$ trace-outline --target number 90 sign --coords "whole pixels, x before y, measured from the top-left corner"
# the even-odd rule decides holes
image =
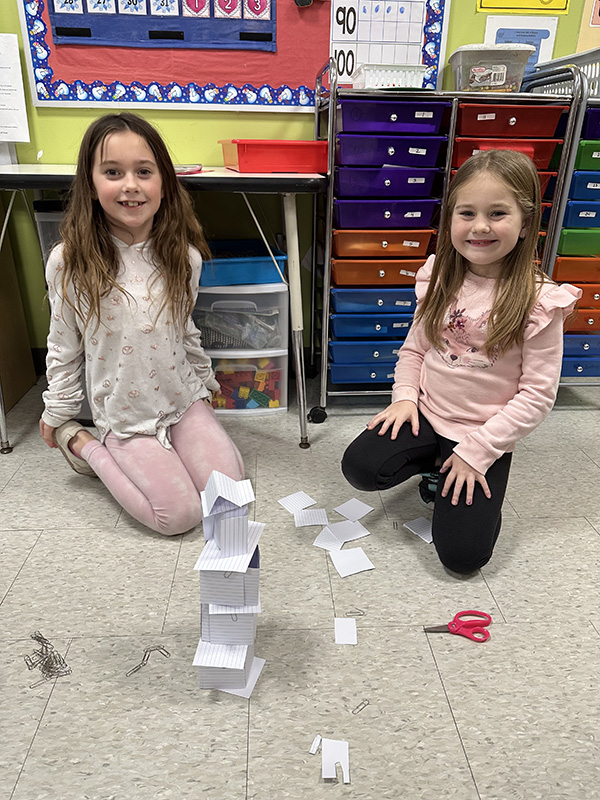
[[[342,78],[351,76],[356,67],[356,44],[358,36],[357,25],[357,4],[347,0],[334,0],[332,7],[331,32],[331,53],[335,61],[338,75]]]

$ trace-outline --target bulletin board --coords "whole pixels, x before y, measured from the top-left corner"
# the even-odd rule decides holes
[[[292,0],[17,0],[33,103],[39,107],[165,107],[275,111],[314,111],[314,79],[329,59],[331,3],[318,0],[301,8]],[[444,0],[420,0],[433,7],[443,5]]]

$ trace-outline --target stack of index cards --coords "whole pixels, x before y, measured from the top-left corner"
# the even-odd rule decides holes
[[[259,571],[260,561],[258,543],[265,526],[261,523],[249,521],[247,505],[255,499],[250,480],[236,481],[214,470],[201,497],[204,517],[205,546],[195,566],[200,576],[201,616],[201,636],[193,662],[198,668],[201,688],[230,689],[243,689],[247,685],[254,658],[254,645],[257,615],[260,611],[259,594]]]

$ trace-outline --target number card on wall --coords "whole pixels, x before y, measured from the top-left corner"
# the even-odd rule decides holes
[[[69,44],[100,46],[139,47],[208,48],[276,51],[276,5],[274,0],[49,0],[49,12],[54,43],[58,45]]]
[[[440,76],[440,64],[443,64],[449,14],[450,0],[332,0],[331,37],[331,55],[335,60],[340,82],[345,83],[361,64],[391,65],[425,65],[427,69],[423,81],[423,88],[437,88]]]

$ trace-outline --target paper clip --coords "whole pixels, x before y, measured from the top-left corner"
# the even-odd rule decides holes
[[[358,705],[352,710],[352,714],[357,714],[369,705],[369,700],[365,699]]]
[[[154,645],[156,646],[151,646],[145,649],[143,657],[141,662],[126,673],[126,676],[129,676],[133,674],[138,671],[147,664],[151,652],[156,651],[160,652],[164,657],[168,658],[172,654],[163,647],[159,645]]]
[[[232,571],[227,571],[229,572],[224,572],[223,576],[226,580],[227,579],[232,576]]]
[[[238,621],[238,615],[234,613],[230,615],[233,622],[234,620],[234,622]]]

